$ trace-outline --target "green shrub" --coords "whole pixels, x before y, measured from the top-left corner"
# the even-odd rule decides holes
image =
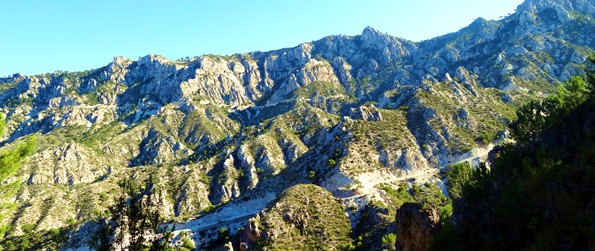
[[[426,210],[432,208],[436,209],[439,213],[452,202],[449,198],[444,195],[440,189],[434,184],[430,183],[426,183],[422,185],[414,185],[411,190],[411,193],[414,200],[422,205],[423,209]]]
[[[452,165],[450,170],[446,173],[448,180],[448,185],[447,190],[450,195],[454,200],[460,197],[463,191],[463,187],[468,183],[471,178],[473,174],[473,168],[466,162],[462,162]]]
[[[26,157],[30,156],[35,152],[36,148],[36,137],[32,136],[25,143],[19,144],[15,150],[0,153],[0,182],[4,180],[16,172],[23,163]]]
[[[5,118],[4,114],[0,113],[0,136],[1,138],[4,134],[5,126]]]
[[[185,248],[192,250],[194,250],[196,247],[194,242],[191,238],[187,237],[184,237],[182,240],[182,247]]]
[[[4,237],[5,233],[9,232],[11,228],[10,225],[0,225],[0,238]]]
[[[67,219],[66,222],[69,227],[74,227],[77,223],[78,225],[78,221],[74,218],[71,217]]]
[[[54,229],[50,229],[50,232],[53,238],[58,239],[60,237],[61,233],[61,229],[57,228],[52,228]]]
[[[25,224],[24,226],[23,224],[22,231],[25,233],[31,233],[35,227],[35,224]]]
[[[440,230],[433,238],[430,243],[429,251],[450,250],[463,250],[463,248],[458,244],[460,241],[456,231],[455,225],[447,221],[445,221],[442,225]]]
[[[336,165],[336,161],[333,159],[329,159],[328,162],[329,166],[334,167]]]
[[[395,243],[396,245],[396,238],[397,238],[396,234],[392,233],[391,233],[384,235],[382,238],[382,246],[384,250],[396,250]]]
[[[229,234],[229,230],[227,228],[223,227],[219,229],[219,234],[222,235],[227,235]]]
[[[383,191],[384,190],[391,199],[393,204],[398,208],[403,204],[407,202],[412,202],[414,201],[410,194],[408,193],[406,188],[403,186],[401,186],[397,189],[396,190],[392,187],[388,185],[385,185],[380,187]]]

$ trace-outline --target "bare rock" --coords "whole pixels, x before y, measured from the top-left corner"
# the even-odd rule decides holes
[[[249,240],[252,242],[256,242],[260,240],[261,240],[262,236],[261,235],[262,232],[259,228],[259,221],[255,220],[250,220],[250,221],[246,228],[245,227],[245,232],[248,239]]]
[[[430,242],[434,234],[438,232],[440,228],[440,220],[437,210],[432,208],[428,210],[422,209],[421,205],[414,203],[406,203],[397,211],[396,224],[397,224],[396,229],[397,240],[396,245],[398,250],[407,251],[423,251],[428,250]]]
[[[241,242],[239,246],[240,251],[248,251],[249,249],[249,247],[247,243],[243,242]]]
[[[372,106],[359,106],[361,107],[351,109],[351,117],[355,119],[359,119],[369,121],[382,121],[382,115],[378,109],[376,107]]]
[[[224,251],[234,251],[233,246],[234,245],[230,242],[229,242],[225,244],[221,250]]]
[[[49,183],[66,184],[72,185],[84,183],[89,183],[94,181],[106,173],[105,163],[103,159],[95,156],[92,151],[78,144],[67,144],[53,149],[49,149],[34,155],[29,163],[26,167],[27,169],[34,170],[28,179],[27,184],[45,184]]]

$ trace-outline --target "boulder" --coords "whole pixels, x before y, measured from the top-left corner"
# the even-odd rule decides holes
[[[397,250],[406,251],[423,251],[428,250],[432,238],[440,229],[440,220],[437,210],[433,208],[427,209],[423,209],[422,206],[416,203],[404,203],[397,212],[396,223],[396,231],[397,239],[396,244]]]

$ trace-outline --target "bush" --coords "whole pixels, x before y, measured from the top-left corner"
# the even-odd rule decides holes
[[[395,243],[396,245],[396,239],[397,237],[395,233],[389,233],[382,237],[382,245],[384,250],[396,250]]]
[[[333,159],[329,159],[328,162],[329,166],[334,167],[336,165],[336,161]]]
[[[443,210],[443,208],[452,203],[450,199],[443,194],[439,188],[435,185],[431,183],[426,183],[422,185],[415,184],[412,188],[411,192],[413,199],[417,202],[421,204],[424,210],[431,208],[436,208],[439,212]]]
[[[182,240],[182,247],[185,248],[192,250],[194,250],[196,247],[194,242],[191,238],[187,237],[184,237]]]
[[[60,237],[61,233],[61,229],[57,228],[52,228],[54,229],[50,229],[50,233],[52,236],[52,238],[58,239]]]
[[[445,222],[442,226],[440,231],[434,236],[430,243],[429,251],[435,251],[442,250],[461,250],[464,248],[458,245],[459,241],[458,234],[457,236],[455,225],[449,222]]]
[[[32,232],[35,227],[35,224],[25,224],[24,226],[23,224],[22,231],[27,234]]]
[[[229,235],[229,230],[227,228],[223,227],[219,229],[219,233],[222,237],[223,236]]]
[[[74,218],[71,217],[67,219],[66,222],[68,226],[72,228],[78,224],[77,220]]]
[[[452,165],[450,170],[447,172],[448,184],[447,190],[450,195],[453,199],[458,199],[463,192],[463,187],[468,183],[471,178],[473,174],[473,170],[470,165],[466,162],[463,162]]]
[[[4,237],[5,233],[9,231],[11,229],[9,225],[0,225],[0,238]]]
[[[380,187],[383,191],[384,190],[391,199],[393,204],[398,208],[403,204],[407,202],[412,202],[414,201],[410,194],[407,192],[406,187],[402,186],[395,190],[393,187],[387,185]]]
[[[4,181],[7,178],[17,172],[18,168],[22,165],[26,157],[32,155],[35,151],[37,143],[35,136],[28,139],[25,143],[19,144],[15,150],[0,153],[0,182]]]
[[[1,138],[4,134],[5,124],[5,118],[4,114],[0,113],[0,136]]]

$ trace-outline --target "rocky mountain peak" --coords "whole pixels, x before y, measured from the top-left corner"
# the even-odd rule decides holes
[[[590,18],[595,12],[595,1],[591,0],[527,0],[519,5],[513,18],[519,21],[515,31],[516,38],[520,38],[525,37],[529,34],[537,34],[552,31],[561,25],[566,24],[578,18]]]
[[[516,11],[518,13],[526,12],[535,13],[548,9],[552,9],[556,11],[559,17],[573,12],[578,12],[586,14],[591,14],[595,13],[595,1],[591,0],[527,0],[519,6]]]
[[[385,46],[389,44],[390,42],[389,36],[380,32],[374,28],[370,26],[367,26],[363,31],[360,37],[360,38],[363,43],[364,47],[370,47]]]
[[[26,75],[22,73],[18,72],[20,73],[17,73],[13,74],[12,78],[17,79],[22,79],[26,77]]]
[[[488,21],[488,20],[485,19],[481,17],[477,18],[468,26],[471,27],[481,27],[485,26]]]
[[[369,34],[374,34],[381,35],[381,33],[376,29],[370,26],[366,26],[368,27],[365,27],[362,33],[362,35]]]
[[[132,61],[131,59],[126,58],[122,56],[115,56],[110,64],[108,64],[108,68],[111,68],[112,70],[119,69],[123,69],[129,66]]]

